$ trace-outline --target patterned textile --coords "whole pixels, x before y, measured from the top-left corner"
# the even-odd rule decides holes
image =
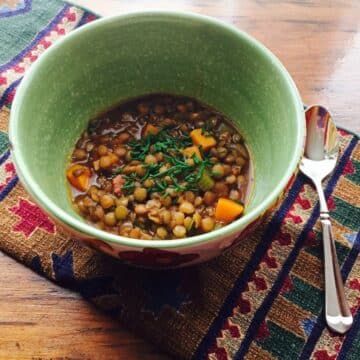
[[[339,336],[329,332],[324,323],[321,231],[317,198],[313,187],[302,175],[298,176],[285,196],[284,200],[257,229],[235,248],[211,262],[196,267],[164,272],[134,269],[122,265],[119,261],[81,246],[53,224],[41,210],[32,202],[19,183],[8,148],[7,129],[10,105],[17,87],[24,73],[46,48],[73,29],[95,18],[91,13],[55,0],[7,0],[0,3],[0,249],[22,262],[40,274],[80,293],[90,301],[138,333],[148,338],[174,356],[190,359],[314,359],[318,360],[337,359],[358,359],[360,351],[360,237],[359,233],[360,215],[360,145],[358,137],[339,129],[341,140],[341,155],[337,168],[325,184],[342,275],[346,283],[346,295],[355,318],[354,326],[346,336]]]

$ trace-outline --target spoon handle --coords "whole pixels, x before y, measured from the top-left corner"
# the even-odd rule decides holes
[[[325,309],[326,321],[330,329],[338,333],[343,334],[349,330],[353,322],[353,318],[346,300],[345,296],[343,283],[339,267],[331,225],[330,219],[322,187],[317,184],[317,188],[320,200],[320,219],[322,226],[322,230],[324,254],[325,287]]]

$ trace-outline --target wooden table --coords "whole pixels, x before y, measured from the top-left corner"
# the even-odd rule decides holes
[[[207,0],[157,1],[155,5],[149,5],[150,0],[95,1],[89,0],[78,0],[77,2],[104,15],[108,15],[138,9],[160,8],[190,10],[213,16],[228,22],[248,32],[266,45],[280,58],[295,80],[305,103],[320,103],[330,108],[337,123],[354,131],[360,131],[360,4],[358,0],[349,1],[341,0],[315,1],[291,0],[285,1],[256,0]],[[3,280],[0,287],[0,359],[52,359],[56,358],[77,359],[168,359],[152,346],[128,333],[119,323],[101,314],[77,295],[61,288],[42,278],[4,255],[0,254],[0,270]]]

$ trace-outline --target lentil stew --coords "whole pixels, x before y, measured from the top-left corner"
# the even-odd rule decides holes
[[[223,226],[241,216],[250,193],[252,181],[251,163],[248,150],[241,135],[222,114],[190,98],[156,94],[126,102],[90,121],[88,127],[77,142],[66,175],[70,185],[72,202],[78,213],[90,223],[103,230],[124,236],[141,239],[176,239],[204,233]]]

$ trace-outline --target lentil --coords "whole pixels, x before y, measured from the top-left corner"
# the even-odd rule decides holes
[[[124,220],[127,216],[129,214],[129,210],[124,206],[122,205],[120,205],[115,208],[115,215],[116,219],[120,220]]]
[[[141,202],[145,201],[147,197],[147,190],[144,188],[138,187],[140,188],[136,188],[134,192],[134,197],[136,201]]]
[[[186,234],[186,228],[184,226],[180,225],[176,225],[173,230],[173,235],[174,233],[175,237],[180,238],[184,237]]]
[[[113,212],[109,212],[104,215],[104,223],[109,226],[114,226],[116,224],[116,220],[115,213]]]
[[[112,208],[110,207],[114,206],[115,202],[114,198],[111,195],[105,194],[100,198],[100,203],[103,208],[105,209]]]

